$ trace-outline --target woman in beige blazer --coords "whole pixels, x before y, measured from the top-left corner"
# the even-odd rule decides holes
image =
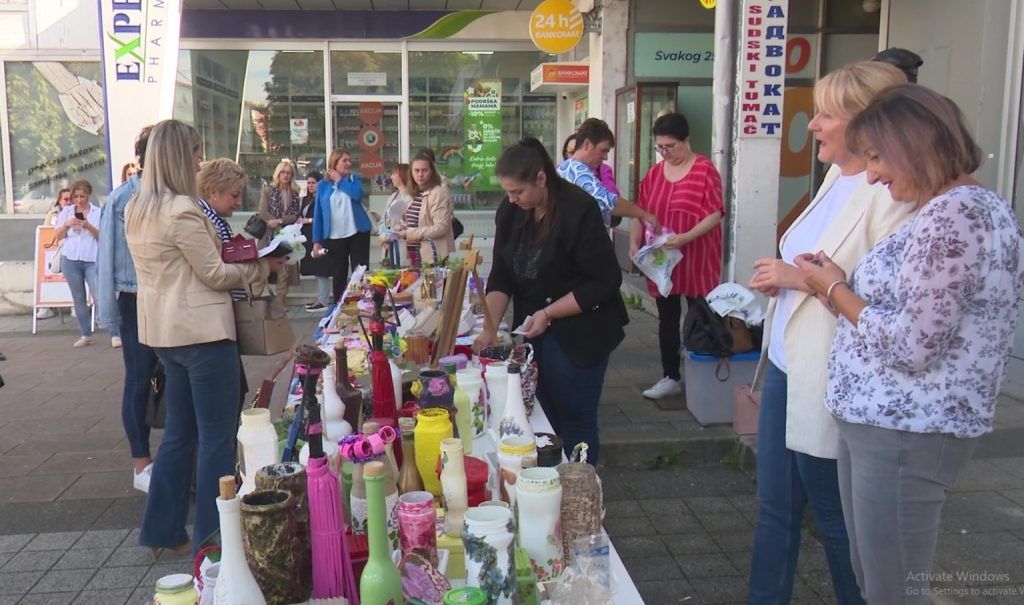
[[[879,241],[893,232],[909,215],[906,206],[894,204],[885,186],[868,184],[864,161],[845,147],[845,126],[883,89],[905,82],[904,73],[890,65],[873,61],[847,65],[825,76],[814,88],[817,113],[808,126],[818,143],[818,160],[832,165],[814,199],[780,239],[781,258],[766,258],[756,261],[750,287],[771,297],[764,329],[765,339],[754,385],[763,377],[758,438],[757,496],[760,505],[755,533],[749,587],[749,603],[787,603],[791,598],[805,508],[810,503],[824,546],[838,604],[863,603],[850,560],[849,542],[842,511],[837,477],[838,435],[836,425],[824,404],[829,358],[837,320],[810,292],[793,261],[800,254],[822,250],[848,270]]]
[[[405,216],[406,227],[396,230],[396,237],[408,241],[411,262],[417,251],[422,263],[435,263],[448,257],[455,249],[452,225],[454,209],[448,187],[444,185],[433,161],[429,155],[421,152],[412,160],[411,169],[414,188],[413,199]],[[412,244],[419,244],[418,251]]]
[[[154,349],[165,370],[167,378],[165,396],[167,412],[164,437],[155,460],[139,543],[156,549],[169,548],[183,554],[193,550],[184,526],[188,515],[190,478],[196,463],[195,541],[196,545],[219,528],[216,502],[219,476],[234,474],[240,372],[230,289],[265,284],[269,271],[279,269],[280,260],[226,265],[220,258],[218,233],[200,208],[196,188],[202,141],[194,128],[172,119],[158,123],[150,133],[141,188],[126,208],[125,236],[137,271],[138,340]]]

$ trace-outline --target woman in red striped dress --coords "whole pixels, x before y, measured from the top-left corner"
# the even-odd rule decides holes
[[[665,160],[652,166],[641,182],[637,206],[655,215],[663,227],[676,233],[669,238],[668,245],[681,250],[684,256],[673,270],[671,293],[662,298],[653,283],[648,280],[648,287],[657,304],[659,315],[659,341],[664,377],[642,394],[647,398],[658,399],[681,393],[680,346],[681,296],[689,300],[705,296],[720,283],[723,247],[721,221],[724,213],[721,177],[709,159],[690,150],[689,126],[685,117],[677,112],[658,117],[652,129],[658,151]],[[644,236],[642,222],[634,220],[631,229],[631,256],[641,247]]]

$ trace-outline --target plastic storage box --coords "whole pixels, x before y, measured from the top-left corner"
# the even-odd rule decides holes
[[[684,372],[687,407],[701,425],[733,423],[734,388],[751,383],[760,354],[757,350],[738,354],[725,359],[692,353],[684,350],[686,358],[684,365]]]

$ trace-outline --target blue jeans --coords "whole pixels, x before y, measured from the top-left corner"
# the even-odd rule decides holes
[[[757,495],[759,507],[752,554],[748,604],[785,604],[791,601],[805,509],[810,503],[823,544],[838,604],[864,604],[851,563],[850,548],[839,492],[837,461],[792,451],[786,447],[787,375],[772,364],[768,362],[761,402],[757,443]]]
[[[562,438],[564,451],[568,457],[577,443],[584,442],[588,445],[588,463],[597,465],[600,448],[597,420],[599,403],[609,358],[607,357],[590,367],[578,368],[572,364],[555,337],[547,332],[539,338],[531,341],[534,347],[539,379],[537,397],[555,432]]]
[[[83,337],[92,337],[91,317],[86,288],[88,282],[89,291],[97,293],[97,271],[96,262],[72,260],[65,257],[61,262],[61,269],[65,279],[71,291],[76,317]]]
[[[146,421],[146,413],[151,380],[157,361],[157,356],[153,349],[138,342],[137,305],[137,296],[132,293],[119,293],[117,303],[121,322],[122,352],[125,369],[125,376],[122,400],[122,419],[133,458],[151,458],[149,442],[150,428]]]
[[[331,279],[327,277],[316,276],[317,298],[317,302],[326,306],[333,303],[331,296],[332,292]]]
[[[240,368],[237,344],[229,339],[215,342],[169,348],[154,348],[164,367],[167,379],[165,395],[167,412],[164,437],[155,460],[139,541],[142,545],[156,547],[175,547],[189,540],[185,528],[189,505],[190,480],[196,464],[195,546],[220,528],[216,504],[219,477],[235,473],[235,440],[238,424]]]

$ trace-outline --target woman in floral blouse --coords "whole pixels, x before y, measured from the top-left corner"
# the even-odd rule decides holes
[[[1018,317],[1017,305],[1024,286],[1024,239],[1010,204],[970,176],[981,165],[981,152],[968,131],[963,116],[952,101],[922,86],[907,84],[884,92],[848,125],[847,145],[866,159],[869,180],[887,185],[895,202],[913,204],[919,214],[862,258],[850,277],[822,253],[797,258],[808,286],[840,315],[830,363],[826,404],[840,425],[839,483],[854,569],[867,603],[930,603],[928,590],[941,511],[947,492],[967,464],[981,435],[992,431],[994,411]]]

